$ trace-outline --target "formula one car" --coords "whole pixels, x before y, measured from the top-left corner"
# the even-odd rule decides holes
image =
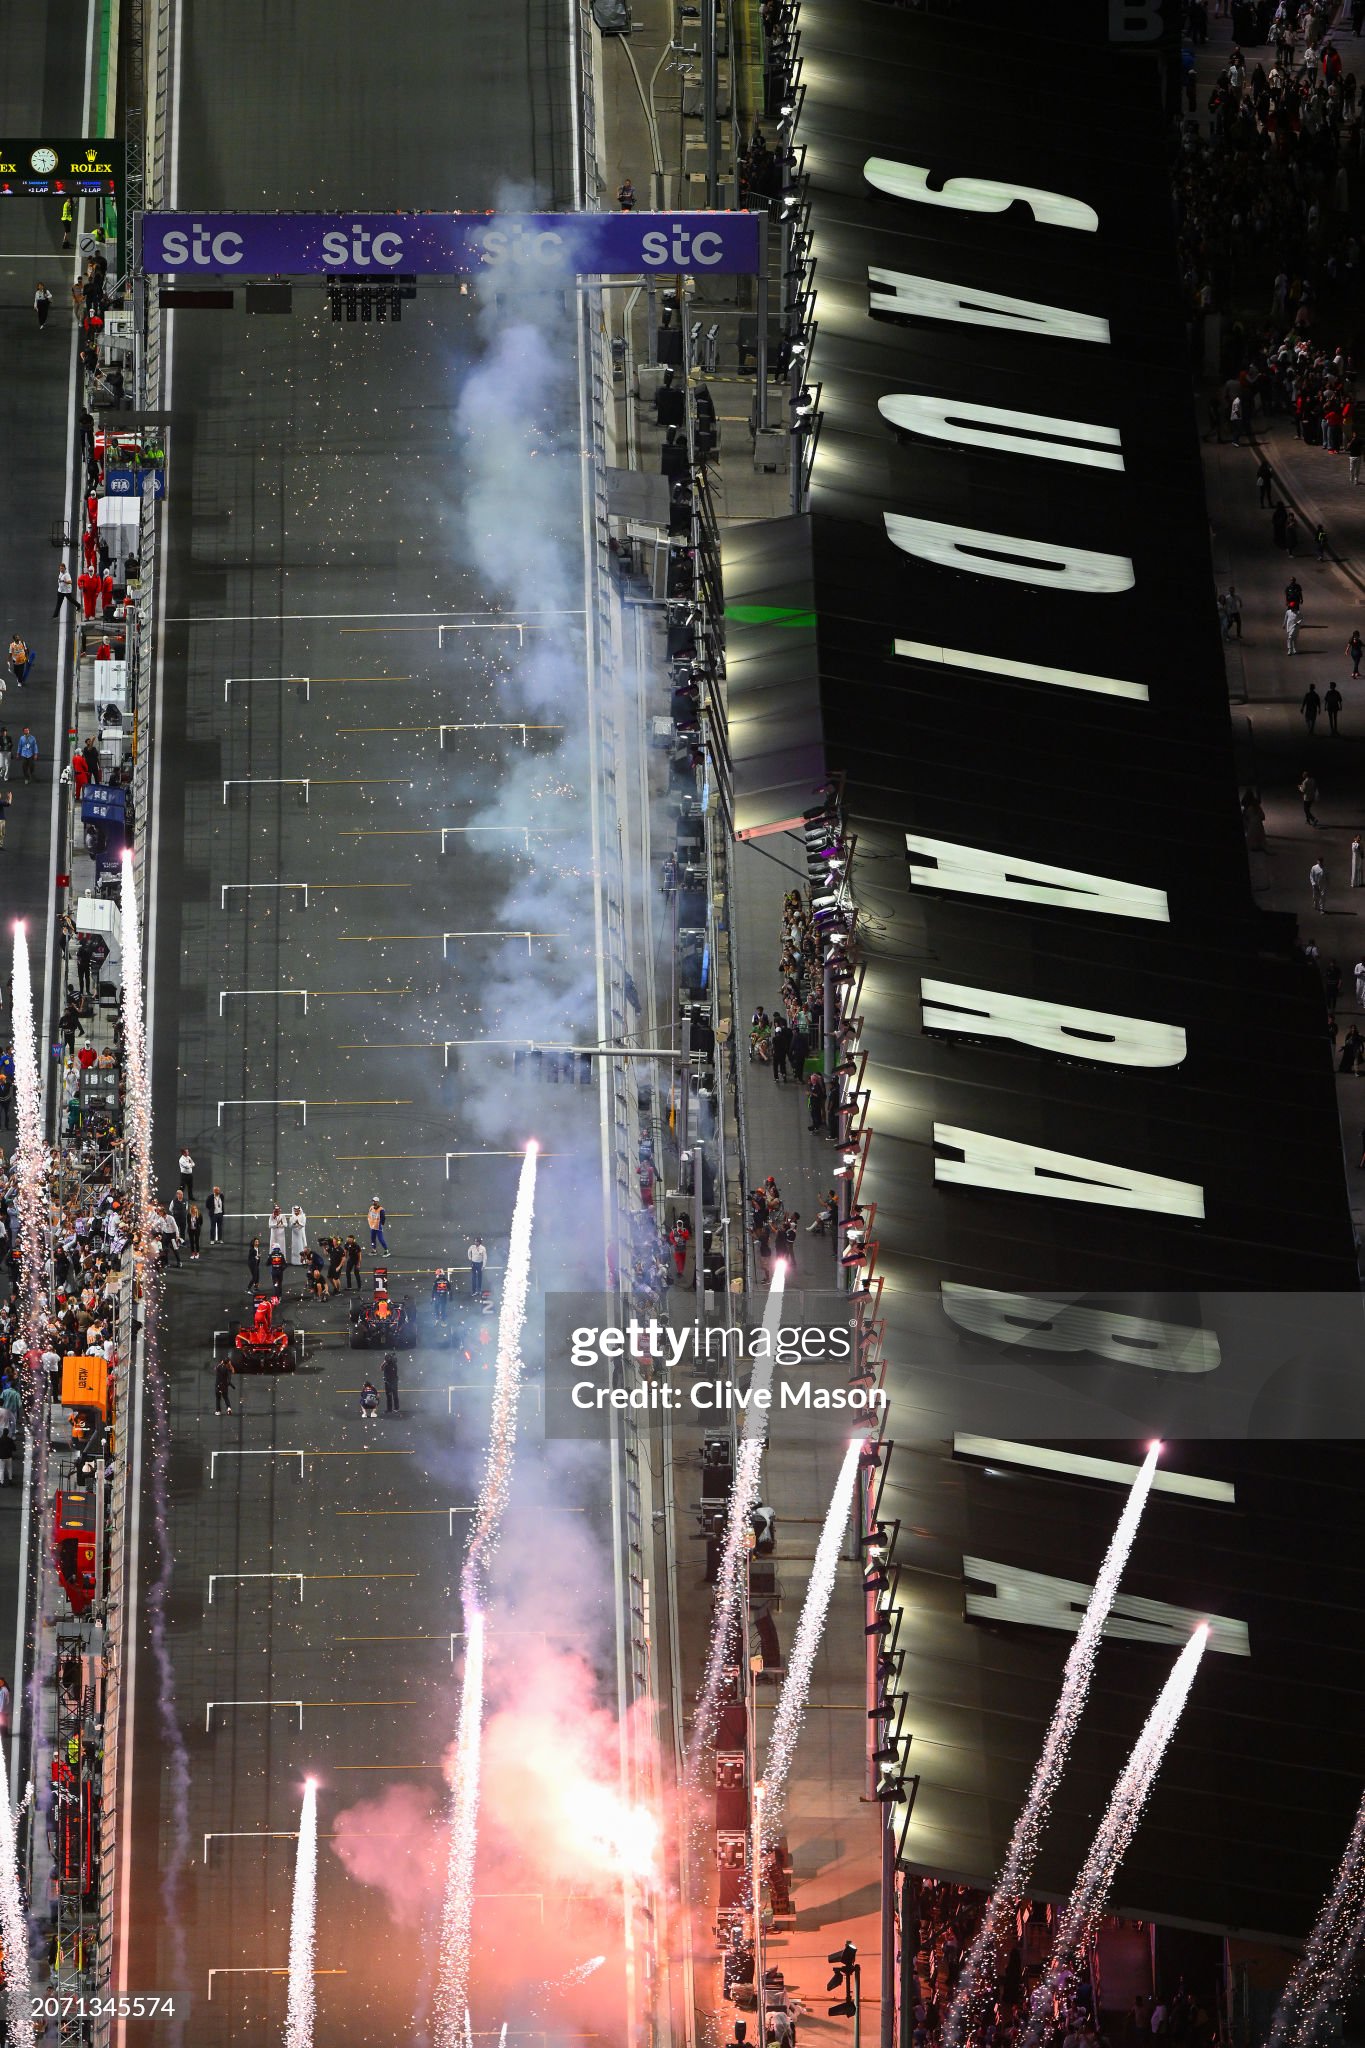
[[[271,1372],[294,1371],[296,1363],[296,1344],[293,1328],[278,1318],[276,1301],[264,1294],[256,1296],[251,1321],[237,1326],[234,1332],[234,1361],[237,1372]]]
[[[352,1348],[413,1348],[418,1342],[416,1308],[409,1297],[396,1302],[389,1296],[386,1267],[374,1267],[372,1271],[372,1296],[352,1309],[350,1320],[350,1343]]]

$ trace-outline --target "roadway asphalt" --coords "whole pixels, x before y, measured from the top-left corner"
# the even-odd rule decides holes
[[[523,1139],[545,1143],[533,1278],[537,1290],[600,1270],[597,1093],[517,1086],[509,1051],[443,1050],[446,1040],[592,1031],[593,944],[579,744],[581,563],[571,330],[554,301],[523,309],[539,340],[507,341],[518,308],[423,285],[399,327],[332,324],[320,285],[296,290],[292,315],[175,314],[152,971],[153,1091],[164,1190],[184,1141],[197,1158],[196,1195],[220,1183],[229,1213],[225,1246],[171,1274],[162,1352],[170,1387],[167,1437],[148,1419],[136,1705],[129,1989],[177,1992],[201,2048],[279,2038],[299,1789],[308,1771],[320,1776],[319,2038],[343,2045],[408,2039],[429,1990],[445,1756],[453,1736],[461,1642],[457,1564],[483,1453],[495,1316],[456,1315],[459,1343],[402,1354],[402,1418],[360,1419],[363,1356],[346,1348],[344,1302],[289,1306],[310,1341],[296,1376],[237,1383],[237,1412],[215,1417],[210,1366],[247,1284],[243,1248],[275,1198],[304,1205],[313,1235],[360,1229],[372,1194],[388,1208],[393,1283],[425,1300],[432,1272],[483,1233],[497,1296]],[[538,1],[386,16],[381,37],[368,10],[242,8],[211,0],[187,12],[179,71],[178,203],[202,208],[493,205],[504,180],[536,181],[546,199],[571,196],[567,11]],[[581,1679],[610,1688],[611,1583],[600,1454],[524,1456],[499,1561],[489,1684],[506,1744],[509,1708]],[[535,1981],[611,1945],[553,1853],[508,1793],[509,1748],[493,1772],[477,1914],[476,2027],[518,2020]],[[172,1568],[163,1669],[147,1631],[158,1441],[164,1449]],[[488,365],[498,365],[471,420],[457,409]]]

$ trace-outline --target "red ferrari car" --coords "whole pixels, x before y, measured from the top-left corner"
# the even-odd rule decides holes
[[[251,1321],[237,1327],[234,1334],[235,1365],[238,1371],[281,1372],[294,1370],[296,1362],[295,1336],[292,1327],[277,1318],[276,1305],[269,1296],[259,1295],[256,1299]]]

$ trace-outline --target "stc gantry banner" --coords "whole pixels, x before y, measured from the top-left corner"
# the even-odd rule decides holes
[[[754,213],[680,212],[668,213],[560,214],[513,215],[482,213],[147,213],[142,220],[142,268],[161,275],[268,277],[371,274],[446,275],[479,271],[513,257],[536,259],[583,274],[699,272],[720,275],[754,272],[759,261],[759,219]]]

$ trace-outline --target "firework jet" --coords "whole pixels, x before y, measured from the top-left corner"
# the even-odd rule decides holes
[[[471,2028],[468,1998],[482,1746],[485,1626],[490,1570],[510,1492],[523,1364],[521,1344],[528,1290],[538,1146],[533,1140],[527,1146],[513,1214],[500,1315],[489,1441],[483,1480],[461,1574],[466,1651],[458,1719],[448,1861],[436,1998],[437,2048],[459,2048]]]
[[[31,2011],[32,2003],[29,1970],[29,1931],[18,1872],[14,1816],[10,1806],[8,1784],[0,1784],[0,1935],[4,1939],[4,1987],[7,2018],[7,2038],[17,2048],[34,2048],[35,2033]]]
[[[1314,2048],[1330,2034],[1326,2023],[1332,2020],[1365,1935],[1365,1802],[1363,1798],[1330,1892],[1274,2013],[1266,2048]]]
[[[943,2048],[959,2048],[971,2023],[982,2020],[993,1996],[1002,1933],[1026,1893],[1043,1831],[1088,1694],[1099,1645],[1150,1491],[1161,1446],[1153,1443],[1131,1489],[1065,1665],[1061,1691],[996,1883],[963,1964],[956,1992],[943,2027]]]
[[[124,851],[121,879],[121,933],[123,976],[123,1006],[127,1133],[133,1169],[135,1193],[135,1228],[141,1233],[146,1231],[152,1187],[151,1147],[152,1121],[143,1002],[143,977],[140,935],[132,857],[130,852]]]
[[[50,1215],[48,1185],[48,1150],[43,1140],[41,1091],[36,1053],[32,990],[26,928],[21,920],[14,925],[13,948],[12,1004],[17,1136],[13,1160],[21,1231],[20,1302],[20,1327],[26,1351],[42,1351],[46,1341],[47,1303],[44,1284],[49,1262]]]
[[[827,1511],[770,1734],[763,1776],[765,1788],[762,1849],[772,1848],[779,1830],[786,1786],[807,1703],[814,1659],[824,1632],[845,1531],[852,1506],[864,1438],[850,1441]]]
[[[315,2012],[315,1940],[317,1872],[317,1783],[311,1779],[305,1783],[298,1838],[290,1934],[287,2016],[285,2026],[285,2048],[313,2048]]]
[[[753,1361],[749,1400],[744,1416],[718,1574],[706,1668],[696,1708],[686,1762],[686,1782],[691,1789],[696,1786],[702,1758],[714,1739],[723,1677],[739,1615],[743,1567],[749,1542],[752,1514],[759,1501],[760,1471],[767,1430],[768,1404],[763,1397],[771,1387],[777,1331],[781,1318],[786,1269],[784,1261],[776,1262],[762,1324],[768,1339],[764,1355]]]
[[[167,1639],[167,1613],[173,1570],[168,1477],[171,1435],[167,1381],[158,1355],[162,1274],[148,1231],[153,1185],[151,1153],[152,1114],[143,1000],[143,963],[132,856],[125,851],[121,875],[121,928],[123,991],[125,1123],[133,1185],[133,1234],[136,1264],[140,1260],[143,1291],[143,1374],[150,1411],[149,1495],[158,1566],[148,1585],[148,1633],[157,1676],[157,1715],[167,1759],[170,1835],[161,1872],[161,1891],[173,1978],[184,1985],[188,1966],[180,1893],[188,1853],[190,1765],[176,1709],[173,1667]],[[183,2004],[172,2024],[171,2039],[174,2048],[184,2037]]]
[[[1055,2006],[1062,1982],[1075,1968],[1104,1911],[1117,1870],[1135,1832],[1167,1748],[1173,1736],[1209,1640],[1209,1624],[1201,1623],[1178,1657],[1114,1787],[1099,1830],[1058,1922],[1048,1966],[1032,1997],[1022,2048],[1036,2048]]]

